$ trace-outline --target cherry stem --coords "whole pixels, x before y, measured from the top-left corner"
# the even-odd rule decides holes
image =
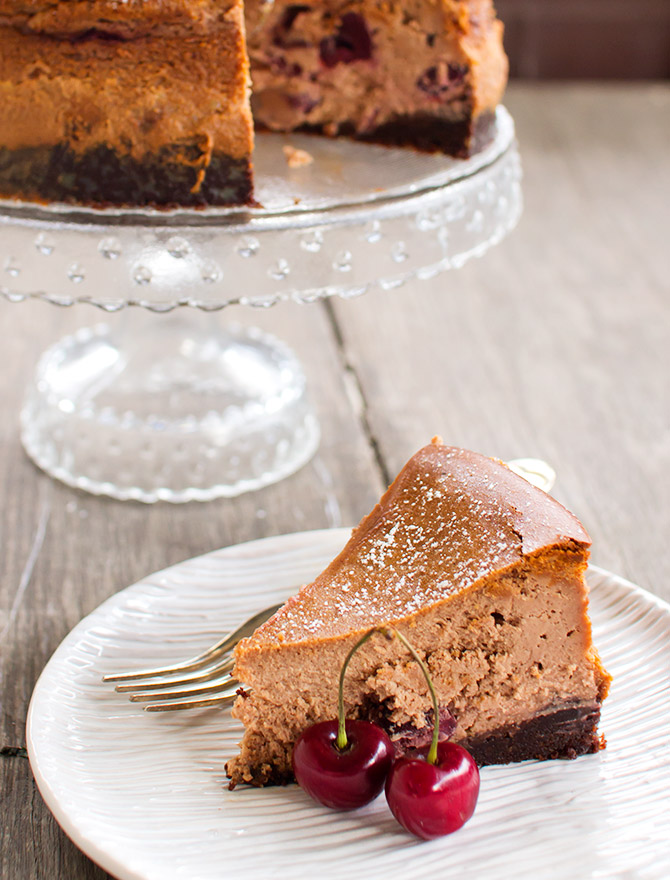
[[[438,700],[430,674],[425,664],[409,641],[396,629],[388,627],[379,627],[370,630],[354,644],[347,655],[342,666],[339,681],[338,708],[338,731],[335,746],[341,751],[347,748],[348,742],[346,731],[346,723],[344,707],[344,680],[346,671],[351,659],[360,647],[376,633],[380,633],[390,637],[396,636],[404,644],[420,667],[427,683],[432,698],[434,714],[434,724],[431,745],[427,757],[427,762],[431,764],[437,764],[437,751],[440,729]]]
[[[439,709],[437,697],[432,680],[425,662],[421,659],[416,651],[406,638],[398,631],[390,627],[387,631],[397,636],[409,651],[422,670],[424,676],[430,692],[433,704],[434,716],[433,734],[430,748],[427,757],[427,762],[431,764],[437,764],[437,752],[439,737],[440,726],[439,717]]]
[[[336,746],[339,750],[343,750],[348,746],[348,741],[346,733],[343,689],[346,670],[352,657],[361,646],[373,635],[381,630],[374,628],[367,632],[351,649],[346,657],[341,670],[339,682],[338,711],[338,732],[336,740]]]

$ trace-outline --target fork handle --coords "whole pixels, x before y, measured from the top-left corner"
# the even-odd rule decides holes
[[[217,659],[231,650],[242,639],[252,634],[259,625],[267,620],[284,604],[280,603],[258,613],[242,624],[239,628],[199,655],[181,663],[166,667],[148,669],[130,672],[108,674],[103,676],[103,682],[112,682],[129,681],[191,671],[198,669]]]

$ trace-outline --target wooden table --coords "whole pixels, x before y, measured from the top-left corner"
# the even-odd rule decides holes
[[[438,432],[450,443],[504,458],[533,455],[551,461],[560,476],[554,494],[583,520],[593,537],[593,561],[670,600],[670,394],[670,88],[666,86],[513,86],[506,101],[517,122],[525,173],[525,213],[519,227],[502,245],[460,270],[395,291],[372,293],[355,301],[332,301],[306,307],[286,304],[262,314],[235,309],[223,316],[261,324],[291,344],[304,364],[324,435],[316,458],[293,478],[254,494],[205,504],[149,506],[94,498],[53,482],[29,463],[20,446],[17,425],[20,402],[40,352],[61,335],[101,317],[87,305],[65,311],[39,302],[0,303],[3,366],[0,375],[0,519],[1,805],[0,876],[5,880],[102,878],[107,876],[75,848],[48,813],[34,784],[25,752],[25,716],[32,688],[48,658],[71,628],[105,598],[157,569],[217,547],[269,535],[358,522],[411,453]]]

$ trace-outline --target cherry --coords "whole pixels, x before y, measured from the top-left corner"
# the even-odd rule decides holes
[[[379,795],[393,762],[394,750],[389,736],[373,722],[350,720],[345,722],[344,699],[344,680],[347,667],[353,655],[377,630],[372,629],[354,645],[345,658],[339,678],[338,719],[315,724],[305,730],[296,742],[293,751],[293,769],[297,781],[313,798],[326,806],[337,809],[354,809],[368,803]]]
[[[328,68],[332,68],[341,63],[348,64],[354,61],[372,59],[372,39],[365,20],[359,13],[350,12],[343,15],[336,33],[321,40],[319,49],[321,63]]]
[[[448,741],[439,742],[440,714],[436,692],[426,665],[402,633],[390,628],[375,628],[366,633],[347,654],[340,673],[338,719],[315,724],[303,732],[294,746],[293,767],[297,781],[315,799],[326,806],[339,809],[354,809],[374,799],[384,786],[389,807],[397,820],[406,830],[426,840],[452,833],[461,827],[473,814],[479,793],[479,772],[475,761],[464,748]],[[409,651],[422,670],[432,698],[434,721],[431,745],[426,757],[414,751],[394,761],[394,749],[388,735],[374,723],[365,721],[345,721],[343,687],[346,669],[354,652],[376,632],[398,638]]]
[[[338,748],[337,741],[339,723],[336,719],[313,725],[305,730],[294,745],[293,764],[296,779],[300,786],[316,800],[328,807],[345,810],[355,809],[368,803],[380,794],[392,765],[394,752],[392,743],[386,733],[374,723],[360,720],[347,720],[345,724],[347,744],[343,749]]]
[[[290,5],[285,8],[278,23],[275,27],[273,33],[273,44],[278,47],[290,49],[291,48],[303,48],[308,45],[305,40],[291,35],[290,33],[297,18],[304,13],[312,11],[308,5]]]
[[[462,87],[466,72],[466,68],[460,65],[441,63],[439,65],[430,67],[425,70],[416,82],[417,87],[432,98],[439,99],[445,99],[449,91],[453,92]]]
[[[474,813],[479,791],[479,772],[475,761],[465,749],[457,744],[448,741],[437,744],[437,763],[431,763],[423,756],[406,756],[396,761],[387,778],[385,788],[386,797],[390,808],[397,821],[409,832],[424,839],[431,839],[451,833],[459,829]]]
[[[385,790],[387,801],[394,816],[405,829],[423,839],[430,839],[451,833],[459,829],[473,814],[479,793],[479,771],[473,758],[463,747],[448,741],[439,742],[440,725],[437,696],[427,666],[401,632],[395,631],[396,635],[409,651],[423,672],[433,702],[434,722],[432,741],[427,755],[411,754],[398,759],[393,766],[386,781]]]

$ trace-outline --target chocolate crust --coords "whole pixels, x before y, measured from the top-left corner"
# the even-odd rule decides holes
[[[391,146],[407,147],[411,146],[422,152],[432,153],[441,152],[459,158],[468,158],[480,151],[493,140],[495,116],[494,112],[488,111],[477,117],[453,121],[421,113],[399,116],[364,135],[356,135],[360,140]]]
[[[263,765],[259,767],[251,768],[251,779],[247,780],[236,776],[233,777],[228,770],[227,763],[225,769],[227,776],[232,779],[228,785],[228,790],[233,791],[239,784],[248,785],[258,788],[268,786],[280,785],[285,786],[296,781],[293,772],[281,772],[269,765]]]
[[[604,738],[596,732],[600,716],[600,704],[589,703],[565,707],[544,713],[521,723],[500,727],[483,736],[464,740],[460,743],[471,753],[479,765],[504,764],[528,760],[571,759],[603,749],[606,744]]]
[[[410,147],[424,153],[442,153],[458,158],[468,158],[480,151],[493,141],[495,134],[495,111],[486,111],[478,116],[457,120],[447,120],[423,113],[399,116],[388,122],[365,133],[357,132],[353,126],[346,124],[339,127],[338,135],[370,143],[396,147]],[[321,125],[303,125],[298,130],[305,133],[322,135],[326,133]],[[256,130],[266,130],[261,124]]]
[[[102,145],[78,155],[65,144],[16,150],[0,149],[0,196],[47,202],[53,201],[97,207],[122,206],[139,206],[167,208],[180,206],[195,207],[253,204],[252,164],[248,156],[237,159],[222,153],[214,153],[208,158],[197,141],[167,145],[141,161]]]

